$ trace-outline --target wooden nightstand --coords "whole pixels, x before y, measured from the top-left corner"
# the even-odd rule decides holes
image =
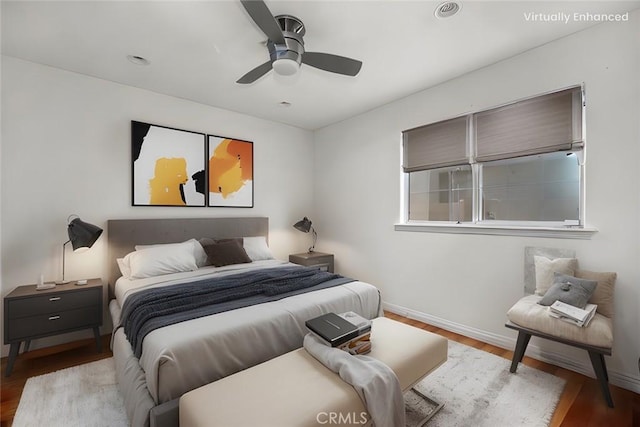
[[[314,266],[319,268],[325,271],[332,273],[334,272],[334,255],[325,253],[317,252],[309,252],[305,253],[293,254],[289,256],[289,262],[290,262],[305,266]]]
[[[22,342],[26,341],[25,350],[27,352],[32,339],[55,335],[89,328],[93,329],[98,351],[101,352],[101,345],[99,328],[102,324],[103,290],[103,284],[101,279],[90,279],[86,285],[79,286],[72,282],[41,291],[36,291],[36,285],[19,286],[7,295],[4,299],[4,344],[10,344],[10,352],[7,364],[5,376],[10,375]]]

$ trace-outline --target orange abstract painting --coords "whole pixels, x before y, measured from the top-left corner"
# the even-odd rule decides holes
[[[132,206],[206,206],[206,138],[205,134],[134,121],[132,121],[132,139],[133,177]]]
[[[246,141],[213,136],[209,136],[208,182],[209,186],[209,206],[236,207],[253,207],[253,143]]]
[[[186,205],[183,194],[181,190],[183,185],[187,183],[188,177],[186,167],[186,160],[183,158],[163,158],[156,159],[154,177],[149,181],[150,195],[150,204],[155,205],[171,205],[182,206]]]

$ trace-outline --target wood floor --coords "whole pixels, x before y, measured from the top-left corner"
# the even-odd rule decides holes
[[[614,409],[608,408],[604,402],[597,382],[593,379],[577,373],[526,357],[522,363],[563,378],[568,381],[552,420],[551,426],[574,427],[593,427],[600,426],[623,427],[640,427],[640,395],[611,385],[611,391],[615,405]],[[25,383],[27,378],[69,367],[94,361],[112,356],[109,350],[109,336],[104,336],[103,341],[103,351],[97,354],[93,339],[28,352],[19,356],[15,364],[12,375],[8,378],[4,377],[7,358],[2,358],[0,427],[10,427]],[[399,316],[392,313],[385,313],[389,317],[440,335],[452,340],[492,353],[510,360],[512,356],[512,352],[417,321]],[[495,426],[499,427],[518,427],[516,426]]]

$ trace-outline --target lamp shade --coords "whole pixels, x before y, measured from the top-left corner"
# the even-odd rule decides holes
[[[303,219],[295,223],[294,226],[297,230],[307,233],[311,230],[312,222],[306,217],[303,218]]]
[[[100,227],[94,225],[83,221],[78,217],[76,217],[68,223],[68,235],[74,251],[84,248],[90,248],[96,241],[99,238],[103,231]]]

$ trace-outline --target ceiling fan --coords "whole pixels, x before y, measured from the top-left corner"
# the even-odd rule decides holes
[[[236,83],[243,84],[253,83],[272,69],[280,75],[291,75],[296,73],[302,63],[306,64],[319,69],[339,74],[351,76],[357,75],[361,68],[363,62],[353,59],[331,54],[305,51],[303,37],[306,31],[304,25],[300,19],[290,15],[279,15],[274,17],[263,0],[241,0],[242,4],[250,16],[258,26],[268,37],[267,45],[270,56],[270,60],[253,69],[240,78]]]

